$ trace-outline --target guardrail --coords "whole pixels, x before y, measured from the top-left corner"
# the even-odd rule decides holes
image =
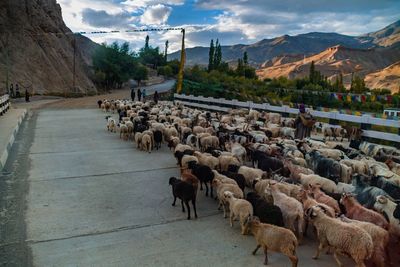
[[[400,121],[385,119],[375,118],[369,115],[363,115],[361,116],[342,114],[338,112],[329,112],[310,110],[310,112],[313,116],[321,118],[326,118],[330,120],[350,122],[360,124],[363,131],[363,136],[370,138],[380,139],[383,140],[400,143]],[[259,104],[249,101],[245,102],[236,100],[227,100],[222,98],[218,98],[198,96],[177,94],[173,94],[175,99],[185,105],[204,109],[222,112],[227,112],[233,108],[246,108],[280,113],[285,115],[292,114],[298,114],[298,109],[283,105],[284,106],[274,106],[267,103]],[[398,128],[398,134],[389,133],[370,130],[372,125],[376,125],[390,127]]]
[[[9,110],[10,106],[10,99],[8,94],[5,95],[1,96],[0,97],[0,115],[3,115],[4,114]]]

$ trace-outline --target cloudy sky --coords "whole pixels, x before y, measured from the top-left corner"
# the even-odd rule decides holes
[[[358,35],[380,29],[400,18],[400,0],[167,0],[163,1],[157,0],[57,0],[61,5],[64,19],[67,25],[73,31],[99,31],[122,30],[149,27],[185,27],[187,34],[186,45],[190,47],[197,46],[207,46],[212,38],[218,38],[223,45],[236,44],[240,43],[245,44],[253,43],[264,38],[270,38],[285,34],[294,35],[313,31],[330,32],[336,32],[351,35]],[[129,41],[135,50],[143,45],[146,33],[138,34],[120,34],[92,35],[88,37],[97,42]],[[159,32],[150,34],[150,41],[153,46],[162,46],[168,39],[170,44],[170,52],[180,48],[180,32]]]

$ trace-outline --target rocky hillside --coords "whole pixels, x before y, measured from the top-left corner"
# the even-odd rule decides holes
[[[389,25],[381,30],[380,30],[376,32],[370,33],[360,37],[361,40],[364,40],[368,42],[371,41],[376,44],[380,46],[385,46],[383,47],[391,46],[397,43],[400,43],[400,20],[390,25]]]
[[[367,87],[374,88],[385,88],[389,89],[393,92],[391,93],[396,93],[400,92],[400,61],[397,62],[381,70],[368,74],[365,78],[365,80]]]
[[[320,53],[292,62],[287,63],[277,60],[270,66],[257,70],[258,76],[262,78],[275,78],[281,76],[285,76],[291,78],[296,78],[308,76],[310,67],[312,61],[314,61],[316,70],[320,71],[324,75],[331,79],[335,78],[339,73],[343,74],[345,84],[350,84],[352,72],[359,76],[364,77],[368,74],[384,68],[400,59],[400,49],[394,48],[354,49],[341,46],[338,45],[327,49]]]
[[[7,51],[8,57],[10,83],[18,83],[23,88],[31,88],[36,93],[61,93],[75,91],[97,91],[89,76],[89,68],[87,67],[91,60],[91,53],[97,45],[85,37],[81,36],[76,37],[76,89],[73,88],[73,71],[74,37],[63,21],[60,7],[55,0],[0,0],[0,7],[0,75],[1,87],[5,87],[7,63]]]
[[[360,36],[350,36],[334,33],[323,33],[315,32],[293,36],[286,35],[270,39],[265,39],[250,45],[244,45],[222,46],[223,61],[236,61],[238,57],[242,57],[244,52],[248,51],[249,60],[252,65],[258,67],[267,61],[283,55],[298,55],[307,56],[319,53],[332,46],[339,45],[350,48],[362,49],[366,49],[378,46],[388,46],[400,41],[399,35],[400,27],[400,20],[390,25],[379,31]],[[192,65],[196,64],[207,65],[209,48],[207,47],[196,47],[186,49],[187,57],[187,65]],[[179,51],[169,55],[170,60],[174,58],[179,59]]]

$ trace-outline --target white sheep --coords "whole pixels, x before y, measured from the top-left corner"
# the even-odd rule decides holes
[[[245,229],[244,225],[246,220],[248,216],[253,216],[253,208],[251,204],[251,203],[244,199],[239,199],[235,197],[233,193],[229,191],[225,191],[224,193],[224,197],[226,201],[229,205],[230,215],[230,226],[233,227],[233,221],[239,218],[240,223],[241,227],[241,234],[245,236]]]
[[[197,158],[197,157],[190,155],[184,155],[182,158],[181,163],[182,169],[187,169],[188,167],[188,163],[192,161],[196,162],[197,163],[199,162]]]
[[[298,242],[295,235],[289,230],[282,227],[277,226],[269,224],[261,223],[257,217],[248,217],[245,223],[245,232],[251,232],[254,236],[256,240],[257,244],[256,249],[251,254],[255,255],[257,251],[261,246],[263,248],[265,255],[264,265],[268,265],[268,258],[267,254],[268,250],[278,252],[280,252],[288,257],[292,263],[292,267],[297,267],[298,262],[298,258],[296,255],[296,250],[298,246]]]
[[[150,153],[151,153],[152,147],[153,147],[152,138],[149,134],[143,134],[141,140],[141,144],[142,150],[147,152]]]
[[[300,244],[303,236],[304,226],[304,212],[303,207],[301,202],[294,198],[290,197],[283,193],[278,190],[276,184],[269,184],[266,189],[265,193],[273,197],[273,204],[277,206],[281,209],[284,221],[286,227],[290,229],[295,233],[296,229],[295,224],[297,220],[297,230],[299,242]]]
[[[219,159],[211,155],[206,153],[203,153],[196,151],[195,150],[194,154],[198,159],[200,164],[205,165],[209,167],[214,170],[218,167],[219,163]]]
[[[141,149],[142,148],[141,143],[142,138],[143,134],[144,133],[138,132],[137,132],[134,137],[134,139],[138,149]]]
[[[214,179],[216,179],[220,181],[225,184],[231,184],[236,185],[238,186],[237,182],[235,180],[228,177],[219,173],[217,172],[219,171],[213,170],[212,171],[214,175]]]
[[[306,211],[307,216],[310,219],[317,230],[317,234],[319,241],[319,245],[316,253],[313,259],[317,259],[319,256],[322,249],[328,246],[334,249],[334,257],[338,265],[339,266],[343,266],[338,257],[338,254],[346,254],[351,256],[356,263],[356,267],[365,267],[364,261],[370,258],[373,252],[373,242],[371,236],[364,230],[359,227],[343,222],[335,218],[331,218],[324,213],[322,208],[318,206],[314,206]]]
[[[259,169],[245,166],[240,166],[238,173],[243,175],[246,181],[246,185],[251,188],[254,180],[257,178],[259,178],[261,179],[265,173],[265,172]]]
[[[400,220],[394,217],[393,214],[396,208],[397,204],[386,197],[384,196],[376,196],[376,201],[374,205],[374,209],[382,213],[384,213],[388,216],[390,225],[390,231],[399,237],[400,237]]]
[[[107,129],[108,131],[116,133],[116,130],[117,126],[116,122],[113,118],[109,117],[107,120]]]
[[[340,218],[342,222],[350,223],[359,227],[367,232],[371,236],[373,243],[374,247],[372,257],[372,261],[379,267],[386,267],[385,263],[387,259],[387,253],[386,248],[389,242],[389,235],[388,231],[372,223],[355,220],[350,219],[342,215]]]
[[[222,155],[218,157],[219,161],[220,171],[227,171],[229,165],[233,165],[240,166],[240,162],[239,161],[236,157],[232,156]]]
[[[223,214],[224,218],[228,217],[226,215],[228,207],[225,205],[227,204],[224,197],[224,193],[225,191],[229,191],[233,193],[236,198],[244,199],[243,191],[236,185],[230,184],[226,184],[217,179],[213,179],[212,184],[212,185],[216,190],[219,203],[218,209],[223,208]]]
[[[328,179],[315,174],[308,174],[310,175],[300,173],[299,175],[301,184],[307,186],[311,184],[312,186],[319,184],[323,190],[327,192],[332,193],[336,192],[337,188],[335,183],[332,181]]]

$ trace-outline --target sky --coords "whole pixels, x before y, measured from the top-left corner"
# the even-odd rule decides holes
[[[186,31],[186,47],[203,46],[208,46],[211,39],[218,39],[222,45],[243,44],[250,44],[266,38],[272,38],[286,34],[293,35],[310,32],[334,32],[350,35],[359,35],[378,30],[400,19],[400,0],[167,0],[163,1],[155,0],[57,0],[61,6],[64,20],[67,26],[73,31],[98,31],[125,30],[143,28],[151,28],[184,27]],[[88,35],[93,41],[110,43],[114,41],[122,42],[127,40],[135,51],[144,45],[146,33],[141,32],[133,34],[123,33],[95,35]],[[169,40],[169,52],[179,50],[181,34],[178,30],[150,33],[150,46],[159,46],[163,49],[165,41]]]

